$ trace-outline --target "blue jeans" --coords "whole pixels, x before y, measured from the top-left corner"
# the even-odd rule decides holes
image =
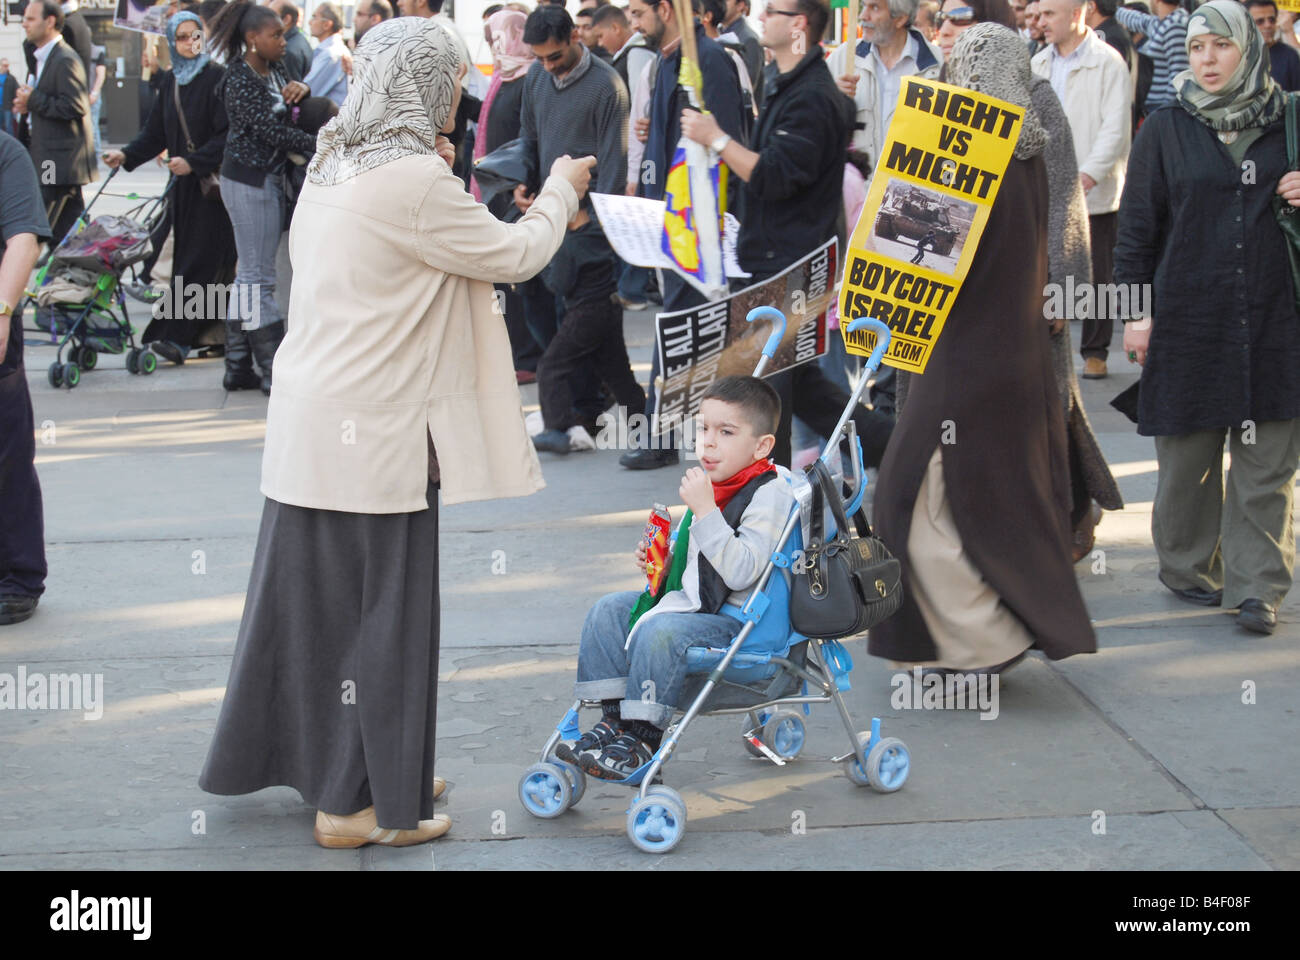
[[[262,187],[255,187],[221,176],[221,197],[232,224],[238,256],[236,275],[230,298],[227,317],[230,321],[239,320],[245,330],[264,328],[280,320],[275,298],[276,280],[276,256],[283,225],[283,191],[282,174],[267,174]]]
[[[680,698],[686,673],[686,649],[691,646],[727,646],[740,630],[740,622],[724,614],[676,613],[655,615],[639,627],[630,650],[624,650],[629,631],[628,618],[641,592],[629,591],[604,595],[588,613],[582,631],[574,695],[585,700],[607,700],[623,697],[619,710],[623,720],[644,720],[662,729],[667,727]]]
[[[13,136],[16,136],[16,127],[14,115],[8,110],[0,110],[0,130]]]

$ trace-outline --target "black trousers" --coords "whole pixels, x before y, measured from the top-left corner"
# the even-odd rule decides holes
[[[1089,216],[1092,271],[1093,285],[1111,283],[1113,278],[1113,252],[1117,237],[1118,212]],[[1107,313],[1104,318],[1093,316],[1083,319],[1080,352],[1083,357],[1096,357],[1105,361],[1112,338],[1113,330],[1113,318],[1109,316],[1109,311],[1101,308],[1106,299],[1094,288],[1096,308],[1093,313]]]
[[[11,595],[38,597],[43,593],[47,570],[43,537],[43,507],[40,486],[34,465],[35,443],[33,410],[24,369],[20,364],[0,374],[0,596]],[[20,324],[15,323],[13,332],[21,338]]]
[[[51,250],[57,248],[85,208],[81,185],[42,184],[40,188],[47,218],[52,230]]]
[[[495,291],[499,302],[503,302],[504,316],[511,347],[514,370],[535,372],[543,350],[531,332],[526,321],[526,314],[521,284],[495,284]]]
[[[545,425],[548,430],[565,430],[586,419],[587,411],[575,410],[576,375],[588,371],[605,384],[617,403],[633,411],[641,409],[645,402],[645,394],[631,370],[624,337],[622,308],[605,294],[575,303],[566,302],[564,317],[556,334],[547,347],[537,367],[540,403]]]
[[[540,374],[541,356],[558,333],[564,311],[564,301],[548,290],[540,274],[518,287],[523,302],[525,324],[538,348],[538,355],[531,369]],[[578,420],[583,422],[592,421],[609,406],[604,401],[599,378],[589,365],[583,365],[570,373],[570,383]]]

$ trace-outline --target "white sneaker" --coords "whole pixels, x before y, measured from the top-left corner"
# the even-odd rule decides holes
[[[596,449],[596,444],[586,429],[579,425],[574,425],[567,432],[570,442],[570,451],[587,451]]]
[[[545,430],[544,422],[541,411],[537,410],[529,413],[525,417],[525,425],[527,433],[530,438],[539,434]]]

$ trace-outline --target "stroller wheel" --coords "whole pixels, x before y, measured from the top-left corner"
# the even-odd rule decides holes
[[[764,753],[751,743],[747,735],[751,729],[758,729],[757,737],[763,739],[762,729],[771,715],[764,711],[757,714],[752,713],[746,714],[742,722],[741,733],[746,751],[752,756],[759,758],[765,757]]]
[[[910,755],[902,740],[892,737],[880,739],[867,756],[867,775],[871,787],[878,792],[886,793],[893,792],[902,787],[908,776],[910,768]]]
[[[133,347],[126,353],[125,364],[127,370],[130,374],[134,375],[139,373],[138,364],[138,360],[141,353],[140,349]]]
[[[805,728],[802,717],[796,712],[789,710],[781,710],[772,715],[764,724],[762,738],[765,744],[784,761],[794,760],[800,753],[805,741]]]
[[[671,788],[658,786],[650,788],[644,801],[636,795],[627,814],[627,831],[629,838],[638,849],[652,853],[667,853],[680,842],[685,833],[687,818],[685,805]]]
[[[855,785],[866,786],[870,784],[869,777],[855,756],[850,754],[844,762],[844,770],[846,775]],[[870,732],[862,731],[857,734],[857,742],[865,747],[870,741]],[[868,753],[868,766],[870,763],[870,753]]]
[[[147,350],[141,352],[137,360],[137,367],[140,373],[146,375],[152,374],[157,368],[158,360],[157,356],[151,351]]]
[[[94,369],[97,364],[97,352],[94,347],[85,344],[77,353],[77,362],[82,370],[88,371]]]
[[[560,816],[571,804],[572,792],[569,779],[558,765],[550,763],[537,763],[526,769],[519,783],[519,798],[526,811],[540,819],[550,819]]]
[[[569,780],[571,791],[571,796],[568,806],[571,807],[576,805],[584,795],[586,787],[586,773],[575,765],[566,761],[554,758],[549,761],[552,765],[560,768]]]
[[[59,388],[62,384],[63,377],[62,370],[62,365],[57,361],[51,363],[47,370],[47,375],[48,381],[53,388]]]
[[[66,386],[70,389],[74,388],[79,384],[81,371],[76,363],[67,363],[63,369],[63,379]]]

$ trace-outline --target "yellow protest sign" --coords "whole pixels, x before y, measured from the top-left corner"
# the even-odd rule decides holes
[[[909,77],[904,79],[877,169],[873,173],[867,199],[848,246],[839,303],[842,332],[853,318],[871,317],[888,324],[894,335],[883,363],[922,374],[970,266],[999,187],[1018,139],[1025,110],[1012,104],[938,81]],[[846,336],[847,352],[867,356],[875,346],[875,335],[867,330]]]
[[[1294,12],[1300,12],[1300,0],[1276,0],[1276,5],[1278,9]]]

